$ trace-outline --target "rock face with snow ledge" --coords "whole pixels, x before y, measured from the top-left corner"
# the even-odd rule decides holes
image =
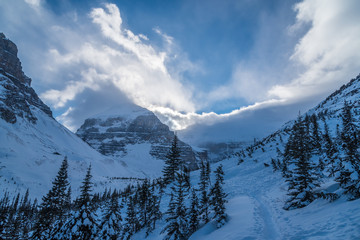
[[[144,164],[149,170],[146,174],[136,168],[127,167],[124,161],[102,155],[92,148],[80,138],[61,125],[52,117],[52,113],[49,107],[45,105],[30,86],[30,81],[27,82],[21,69],[21,64],[16,55],[17,49],[15,44],[0,34],[0,63],[1,67],[0,78],[0,196],[6,191],[13,193],[29,189],[31,196],[40,198],[49,190],[63,159],[67,156],[69,165],[69,176],[74,195],[76,196],[88,166],[92,165],[92,172],[95,188],[101,191],[106,187],[119,188],[126,186],[130,183],[128,178],[158,177],[161,173],[161,165],[151,162],[151,167]]]
[[[84,124],[79,128],[76,134],[90,145],[101,153],[107,156],[113,156],[117,158],[131,158],[132,154],[130,149],[134,149],[143,144],[148,144],[150,148],[146,154],[147,156],[138,156],[145,159],[151,157],[164,160],[171,146],[174,136],[174,132],[170,131],[168,126],[164,125],[151,111],[137,106],[133,105],[125,108],[123,107],[113,108],[105,112],[91,118],[85,120]],[[198,167],[196,154],[190,146],[182,141],[178,141],[182,157],[186,165],[192,170],[197,169]]]

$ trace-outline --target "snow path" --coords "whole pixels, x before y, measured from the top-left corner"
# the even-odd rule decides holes
[[[280,239],[280,235],[279,230],[278,230],[271,214],[269,210],[267,205],[262,201],[261,197],[257,196],[259,197],[253,198],[256,201],[258,210],[261,217],[262,217],[263,223],[263,228],[262,230],[264,239],[270,239],[268,240],[276,239]]]
[[[243,166],[242,165],[227,169],[228,178],[225,184],[225,191],[229,191],[229,198],[239,195],[246,196],[251,199],[254,210],[253,217],[255,219],[256,239],[267,239],[271,240],[276,239],[283,239],[283,238],[271,213],[272,213],[268,202],[264,201],[263,195],[274,187],[274,181],[279,177],[273,174],[271,168],[265,169],[263,165],[250,163]],[[264,171],[267,173],[265,174],[258,173]],[[238,173],[240,169],[241,173]]]

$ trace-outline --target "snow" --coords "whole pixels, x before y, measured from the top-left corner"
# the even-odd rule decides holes
[[[29,188],[31,196],[39,199],[50,189],[52,180],[54,179],[64,157],[67,156],[69,163],[69,176],[73,191],[73,197],[78,194],[80,185],[85,175],[87,167],[92,163],[92,172],[95,191],[103,192],[106,187],[118,188],[122,188],[126,186],[130,183],[135,183],[130,178],[158,177],[161,173],[163,161],[150,158],[144,159],[143,154],[150,146],[140,145],[135,148],[128,148],[129,153],[126,158],[120,159],[103,156],[84,142],[77,136],[35,107],[31,109],[38,119],[35,125],[23,119],[19,118],[15,124],[9,124],[0,118],[0,192],[2,193],[6,191],[15,192],[19,191],[23,193]]]

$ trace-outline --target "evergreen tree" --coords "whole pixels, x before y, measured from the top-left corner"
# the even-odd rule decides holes
[[[160,210],[160,204],[161,198],[155,194],[155,185],[153,182],[151,189],[149,198],[148,209],[149,209],[148,216],[148,222],[146,228],[146,235],[148,235],[155,229],[156,223],[157,220],[161,219],[162,215],[161,211]]]
[[[225,203],[227,202],[226,198],[227,194],[224,191],[222,185],[223,187],[224,181],[224,174],[223,169],[221,164],[216,170],[215,173],[216,177],[216,181],[213,188],[211,190],[211,205],[214,212],[214,218],[217,222],[217,227],[219,228],[223,225],[224,225],[226,221],[227,215],[225,212],[226,208],[225,207]]]
[[[80,188],[81,192],[80,197],[76,201],[76,209],[69,218],[67,222],[55,233],[54,239],[62,239],[66,240],[71,239],[95,239],[98,231],[98,225],[96,221],[97,217],[95,213],[95,209],[91,204],[91,194],[93,182],[92,184],[91,180],[92,176],[91,173],[91,164],[88,169],[85,177]]]
[[[134,203],[134,199],[133,197],[129,197],[127,204],[127,209],[126,214],[125,221],[122,234],[122,239],[131,239],[132,235],[138,231],[139,231],[140,227],[140,223],[136,215],[135,205]]]
[[[210,183],[210,165],[208,164],[205,165],[203,161],[201,162],[200,175],[199,190],[201,195],[200,200],[201,207],[200,212],[202,215],[205,222],[205,223],[209,222],[209,195],[208,190]]]
[[[141,227],[144,227],[148,225],[148,214],[150,211],[150,204],[149,202],[151,197],[150,195],[150,191],[149,180],[147,179],[145,179],[142,184],[143,185],[139,186],[137,191],[138,193],[138,202],[137,200],[138,206],[138,219],[139,217]]]
[[[172,144],[171,148],[169,152],[166,156],[165,165],[163,171],[163,178],[165,183],[168,184],[174,181],[175,177],[175,172],[179,169],[181,169],[181,164],[182,164],[180,156],[180,151],[178,145],[178,139],[176,135],[175,134]]]
[[[191,203],[188,215],[189,215],[189,233],[191,234],[195,232],[198,228],[200,219],[199,218],[199,202],[196,191],[193,188],[191,195]]]
[[[188,221],[187,210],[184,202],[186,194],[186,184],[184,174],[181,172],[176,172],[176,180],[172,189],[173,195],[170,201],[168,211],[166,212],[167,216],[166,221],[166,225],[162,231],[162,233],[166,233],[165,239],[172,239],[176,240],[187,239],[189,233],[188,230]]]
[[[0,201],[0,239],[5,239],[6,229],[7,231],[6,225],[7,227],[7,221],[10,209],[10,203],[9,194],[10,193],[6,192],[5,193],[1,200]]]
[[[119,204],[119,200],[117,195],[113,194],[111,197],[110,201],[106,204],[106,207],[102,220],[99,233],[98,234],[102,240],[115,240],[119,238],[121,233],[122,228],[121,227],[122,225],[121,208]]]
[[[36,223],[34,232],[31,239],[49,239],[52,233],[53,228],[52,225],[55,221],[59,227],[64,223],[65,219],[64,217],[69,209],[69,198],[68,194],[69,189],[68,172],[67,173],[68,166],[68,162],[66,156],[63,161],[55,179],[52,183],[52,187],[50,191],[43,198],[40,207],[39,215]]]
[[[310,123],[310,142],[312,150],[312,153],[315,154],[319,155],[322,152],[321,141],[322,143],[321,138],[319,130],[319,126],[317,116],[314,114],[312,114],[309,119]]]
[[[349,193],[351,195],[350,199],[356,199],[360,197],[360,155],[358,151],[359,145],[359,133],[358,128],[352,115],[352,109],[350,105],[345,101],[344,106],[342,112],[342,122],[343,128],[340,135],[342,142],[342,148],[344,152],[343,156],[341,158],[341,166],[340,175],[335,179],[340,183],[341,187],[345,189],[345,193]]]
[[[284,208],[288,210],[296,208],[300,208],[306,206],[315,199],[315,195],[313,189],[319,186],[317,174],[314,168],[314,164],[310,160],[311,156],[310,141],[309,137],[306,133],[306,127],[300,115],[299,116],[295,123],[287,144],[286,144],[284,157],[288,165],[287,182],[289,183],[288,190],[288,196],[290,196],[286,203]]]
[[[326,163],[328,166],[329,177],[333,177],[335,173],[336,167],[338,164],[337,160],[336,162],[337,156],[337,150],[335,144],[332,139],[330,134],[328,125],[327,124],[325,120],[324,123],[324,133],[322,139],[323,137],[324,146],[324,150],[326,159]]]

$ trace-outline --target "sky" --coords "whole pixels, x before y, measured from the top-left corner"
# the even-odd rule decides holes
[[[174,130],[185,133],[188,137],[196,134],[207,135],[209,139],[222,137],[233,140],[263,137],[297,115],[316,105],[322,99],[360,73],[360,14],[360,0],[291,0],[287,1],[273,0],[206,0],[161,1],[115,0],[111,1],[59,0],[0,0],[0,31],[17,44],[24,72],[33,79],[32,86],[44,102],[50,106],[57,120],[74,132],[89,117],[109,108],[135,104],[153,111],[160,119]]]

